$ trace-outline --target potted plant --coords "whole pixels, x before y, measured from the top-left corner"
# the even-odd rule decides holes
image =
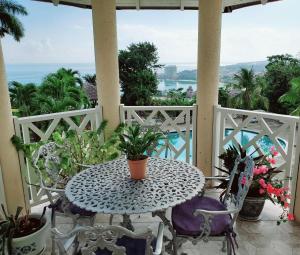
[[[268,154],[255,157],[253,157],[255,164],[253,180],[242,208],[239,214],[239,217],[244,220],[255,221],[259,220],[262,211],[266,200],[268,199],[274,204],[281,206],[282,212],[277,223],[278,224],[294,219],[293,215],[289,213],[289,204],[291,197],[288,187],[283,186],[285,179],[280,179],[276,178],[278,173],[283,172],[274,167],[278,153],[273,145]],[[239,144],[239,149],[237,149],[233,146],[231,146],[222,154],[218,157],[223,161],[223,168],[216,168],[220,171],[229,175],[233,168],[235,159],[238,154],[240,154],[242,158],[246,156],[246,152]],[[243,163],[240,163],[237,173],[232,184],[231,193],[237,192],[238,186],[238,179],[240,174],[244,169]],[[218,188],[225,189],[227,185],[227,180],[219,180],[222,182],[216,187]]]
[[[125,129],[123,133],[119,135],[120,141],[119,145],[119,149],[126,155],[130,172],[131,178],[137,180],[144,179],[146,175],[147,163],[148,156],[145,152],[153,151],[157,145],[159,140],[163,137],[162,133],[158,132],[154,132],[151,128],[144,132],[139,125],[132,125],[134,126],[129,126]]]
[[[18,254],[34,255],[41,254],[45,250],[46,246],[46,239],[49,231],[48,226],[49,228],[47,217],[45,217],[46,206],[44,209],[42,215],[34,214],[29,214],[28,210],[23,216],[21,213],[23,209],[22,207],[18,207],[16,211],[15,215],[8,215],[4,208],[2,204],[2,209],[4,216],[4,220],[0,224],[0,247],[1,255],[7,254],[11,255]]]

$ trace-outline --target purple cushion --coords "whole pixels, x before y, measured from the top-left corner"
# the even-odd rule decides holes
[[[202,209],[212,211],[217,211],[226,210],[225,206],[219,201],[213,198],[207,197],[201,197],[197,196],[182,204],[175,206],[172,210],[172,220],[173,226],[176,231],[178,235],[198,236],[202,231],[201,226],[204,221],[204,217],[200,215],[201,216],[194,216],[193,214],[196,209]],[[219,235],[223,233],[227,230],[230,225],[231,221],[231,215],[218,215],[213,218],[211,225],[211,235],[214,236]]]
[[[90,217],[95,215],[96,213],[82,209],[70,202],[67,202],[68,209],[70,210],[72,214],[78,214],[82,216],[86,216]],[[63,203],[67,203],[66,202],[63,198],[59,198],[54,204],[49,206],[49,208],[53,208],[57,211],[63,213]]]
[[[89,211],[81,208],[72,203],[71,202],[69,208],[71,212],[71,213],[76,214],[78,214],[82,216],[92,217],[93,216],[97,214],[94,212]]]
[[[121,246],[125,247],[126,251],[126,255],[145,255],[146,249],[146,240],[144,239],[136,239],[125,236],[124,236],[116,241],[117,246]],[[112,255],[112,252],[105,248],[106,249],[99,249],[96,251],[96,255]],[[156,244],[156,240],[153,240],[151,244],[154,250]]]

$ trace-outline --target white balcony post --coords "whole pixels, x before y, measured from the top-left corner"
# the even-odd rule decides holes
[[[221,34],[222,14],[222,0],[199,0],[199,14],[198,37],[198,65],[197,102],[198,106],[197,125],[197,166],[203,171],[205,175],[211,175],[212,171],[213,134],[213,120],[214,106],[218,104],[219,69],[220,61]]]
[[[118,56],[117,37],[116,16],[116,4],[115,0],[92,0],[93,25],[94,37],[95,59],[96,67],[97,85],[98,101],[103,110],[103,119],[108,120],[108,129],[107,136],[117,127],[120,122],[119,108],[120,104],[120,94],[119,77]]]
[[[300,222],[300,165],[299,163],[298,170],[298,176],[296,175],[294,176],[297,176],[297,181],[295,182],[296,186],[294,206],[294,212],[293,212],[295,216],[296,221],[299,222]],[[297,169],[296,167],[295,170]]]
[[[9,95],[8,87],[6,79],[5,67],[1,44],[0,40],[0,163],[1,167],[4,186],[5,195],[7,206],[9,213],[15,213],[17,206],[25,206],[26,204],[23,187],[22,176],[21,174],[19,160],[17,152],[14,146],[10,140],[14,134],[14,130],[13,119],[10,100]]]

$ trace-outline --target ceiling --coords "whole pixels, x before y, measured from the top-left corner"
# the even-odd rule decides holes
[[[198,0],[116,0],[118,10],[135,9],[139,10],[140,9],[153,9],[153,10],[157,9],[178,10],[194,10],[198,9]],[[234,11],[234,10],[247,7],[260,4],[266,4],[270,2],[281,1],[279,0],[223,0],[223,4],[224,12],[226,13]],[[35,0],[33,1],[48,2],[55,4],[55,5],[60,4],[78,7],[83,8],[91,8],[91,0]]]

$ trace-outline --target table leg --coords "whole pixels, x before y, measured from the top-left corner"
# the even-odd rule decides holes
[[[164,240],[168,241],[168,245],[167,243],[166,248],[167,253],[174,255],[177,255],[177,245],[176,241],[177,237],[176,238],[176,233],[170,221],[166,216],[166,210],[161,210],[163,211],[157,211],[152,213],[153,218],[154,217],[156,216],[160,218],[164,224],[166,226],[167,226],[172,236],[172,240],[171,240],[166,237],[165,237],[166,239]]]
[[[122,226],[128,229],[129,230],[134,231],[134,226],[133,228],[132,222],[130,218],[130,215],[124,214],[123,217],[123,222],[121,223],[121,227]]]

